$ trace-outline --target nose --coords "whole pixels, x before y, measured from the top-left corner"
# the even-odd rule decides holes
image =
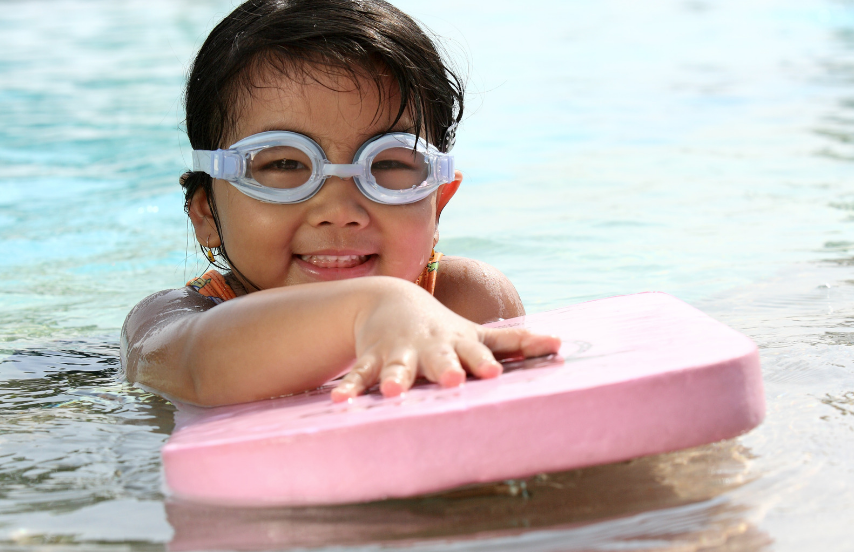
[[[326,180],[317,194],[308,201],[309,213],[307,219],[312,226],[323,226],[360,228],[368,225],[370,218],[365,203],[368,199],[363,196],[351,178],[342,178],[330,175]]]

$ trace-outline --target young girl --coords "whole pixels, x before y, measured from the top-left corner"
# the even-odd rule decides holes
[[[462,384],[468,372],[479,378],[496,377],[503,369],[493,355],[536,356],[557,352],[559,340],[517,329],[487,329],[478,324],[525,314],[517,293],[505,276],[482,262],[436,254],[439,216],[463,181],[449,153],[463,108],[462,82],[446,67],[432,42],[412,19],[382,0],[249,0],[213,29],[193,64],[186,90],[186,125],[193,151],[193,170],[180,178],[197,240],[211,263],[226,272],[210,271],[180,289],[161,291],[141,301],[129,314],[122,330],[122,361],[128,379],[174,399],[201,405],[219,405],[279,396],[315,388],[350,369],[331,394],[334,401],[348,400],[378,383],[384,396],[403,394],[419,375],[447,387]]]

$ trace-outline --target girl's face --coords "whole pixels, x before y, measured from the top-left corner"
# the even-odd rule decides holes
[[[269,204],[247,197],[224,180],[214,179],[213,194],[219,217],[222,239],[233,266],[253,284],[262,289],[298,284],[373,275],[387,275],[415,281],[427,263],[436,239],[438,215],[461,183],[461,175],[457,171],[455,180],[424,200],[409,205],[387,205],[376,203],[363,196],[351,179],[329,177],[316,195],[304,202],[290,205]],[[357,85],[348,77],[337,78],[318,72],[304,82],[297,82],[289,77],[268,74],[261,87],[253,89],[247,97],[233,133],[226,139],[229,145],[241,139],[261,132],[275,130],[296,132],[310,137],[322,147],[331,163],[350,164],[358,148],[367,140],[386,131],[394,118],[400,101],[396,91],[381,99],[373,82],[366,80]],[[204,192],[197,192],[191,202],[190,214],[200,243],[214,248],[220,244]],[[392,130],[411,132],[411,120],[405,115]]]

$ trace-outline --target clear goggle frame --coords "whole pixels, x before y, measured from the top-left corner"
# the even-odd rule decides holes
[[[414,203],[427,197],[441,185],[454,181],[454,156],[442,152],[421,138],[409,133],[390,133],[373,138],[362,145],[356,153],[352,164],[331,164],[321,147],[311,139],[301,134],[284,131],[271,131],[252,135],[237,142],[227,149],[193,151],[193,170],[205,172],[214,178],[226,180],[247,196],[263,202],[282,204],[291,204],[306,201],[315,195],[328,177],[351,178],[364,196],[378,203],[394,205]]]

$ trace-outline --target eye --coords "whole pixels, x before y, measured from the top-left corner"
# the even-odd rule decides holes
[[[312,172],[311,158],[304,152],[296,148],[288,146],[273,146],[258,151],[252,158],[250,168],[251,177],[260,185],[274,188],[289,189],[295,188],[304,184],[310,179]]]
[[[402,170],[415,170],[415,167],[411,164],[406,163],[398,160],[388,159],[387,160],[375,161],[371,166],[371,171]]]
[[[260,170],[288,171],[298,171],[307,169],[306,165],[299,161],[294,159],[281,159],[265,164]]]
[[[429,166],[423,153],[406,148],[395,147],[380,151],[373,160],[371,166],[371,173],[375,180],[377,185],[392,190],[403,190],[418,186],[425,182],[429,175]]]

